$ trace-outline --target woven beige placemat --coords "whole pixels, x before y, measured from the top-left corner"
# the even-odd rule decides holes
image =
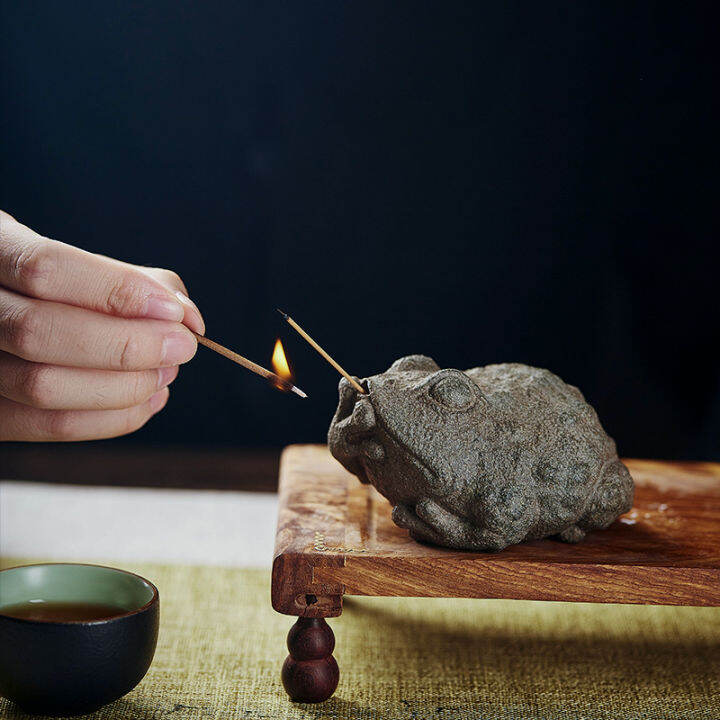
[[[276,614],[270,607],[268,571],[128,564],[122,566],[154,581],[161,593],[161,632],[153,666],[139,686],[124,698],[89,716],[92,720],[297,719],[490,720],[523,719],[713,719],[720,719],[720,608],[683,608],[502,601],[380,598],[346,598],[343,616],[329,621],[338,639],[335,654],[342,674],[334,699],[319,705],[298,705],[288,702],[278,675],[286,654],[285,637],[294,619]],[[27,717],[6,701],[0,699],[0,719],[17,720]]]

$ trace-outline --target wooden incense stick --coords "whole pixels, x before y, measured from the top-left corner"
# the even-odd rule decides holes
[[[212,340],[193,332],[193,334],[199,343],[233,361],[251,371],[271,381],[281,388],[285,390],[291,391],[303,398],[308,397],[304,392],[285,379],[270,371]]]
[[[367,394],[367,391],[352,377],[316,342],[289,316],[281,310],[277,310],[291,326],[324,358],[360,393]]]

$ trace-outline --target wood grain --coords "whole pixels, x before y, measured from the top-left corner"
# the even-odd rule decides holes
[[[282,455],[280,473],[280,504],[272,585],[273,608],[285,614],[327,618],[342,613],[342,595],[504,598],[615,603],[720,606],[720,464],[710,463],[675,463],[641,460],[625,460],[636,482],[635,507],[606,530],[591,532],[580,544],[570,545],[550,539],[520,544],[496,554],[457,551],[420,544],[392,523],[389,504],[370,486],[361,484],[335,461],[324,446],[289,446]]]

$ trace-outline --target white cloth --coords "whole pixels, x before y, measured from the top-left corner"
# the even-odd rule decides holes
[[[137,561],[246,567],[269,567],[272,559],[277,511],[277,495],[272,493],[75,486],[4,481],[0,485],[0,554],[6,557],[40,558],[50,560]]]

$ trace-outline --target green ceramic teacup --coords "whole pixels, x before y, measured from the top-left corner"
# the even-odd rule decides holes
[[[42,564],[16,567],[0,571],[0,694],[17,703],[26,711],[53,714],[72,714],[91,711],[125,694],[138,684],[149,668],[156,645],[159,619],[159,595],[154,585],[141,577],[125,571],[101,566],[76,564]],[[85,619],[69,619],[80,616]]]

